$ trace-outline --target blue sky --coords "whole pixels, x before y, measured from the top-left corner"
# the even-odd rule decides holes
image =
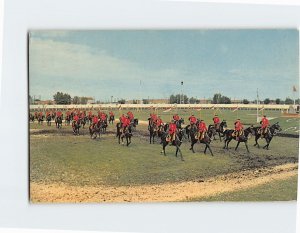
[[[288,96],[292,97],[292,86],[299,84],[299,36],[297,30],[104,30],[96,31],[31,31],[29,42],[29,84],[30,95],[41,95],[43,99],[52,99],[53,94],[60,91],[79,96],[91,96],[102,101],[109,101],[111,95],[115,98],[135,99],[148,98],[167,98],[172,94],[180,93],[181,89],[180,82],[184,81],[183,90],[184,94],[200,98],[211,98],[214,93],[220,93],[235,99],[242,99],[246,98],[251,100],[256,98],[256,91],[258,87],[261,98],[280,98],[284,99]]]

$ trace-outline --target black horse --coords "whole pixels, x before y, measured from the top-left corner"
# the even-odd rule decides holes
[[[248,138],[249,135],[252,134],[254,135],[254,130],[253,126],[250,126],[243,131],[243,135],[242,135],[238,137],[233,135],[234,130],[225,130],[224,133],[224,145],[223,149],[229,149],[228,146],[231,140],[233,139],[237,141],[238,142],[235,148],[236,151],[238,147],[241,142],[244,142],[245,145],[248,153],[249,153],[249,149],[247,144]]]
[[[126,140],[127,144],[126,144],[128,147],[131,142],[132,132],[132,127],[130,124],[127,128],[123,134],[123,130],[121,124],[122,123],[117,123],[116,128],[117,126],[117,132],[116,137],[118,137],[118,143],[120,144],[122,140],[122,145],[124,145],[124,144],[123,140],[125,136]]]
[[[101,132],[101,123],[99,120],[98,122],[95,126],[91,125],[89,127],[89,131],[91,138],[96,139],[98,134],[99,139],[100,138]]]
[[[110,115],[109,120],[109,124],[114,124],[115,117],[113,116],[115,115]]]
[[[88,120],[88,117],[86,116],[81,119],[81,125],[83,129],[86,124]]]
[[[38,119],[38,124],[43,124],[44,118],[43,114],[41,117],[39,114],[37,121]]]
[[[56,128],[62,128],[62,116],[57,116],[55,119]]]
[[[209,127],[208,131],[205,133],[204,138],[200,140],[198,137],[198,132],[197,127],[192,127],[189,132],[191,140],[191,144],[190,151],[191,149],[193,153],[195,153],[194,149],[194,145],[199,141],[200,143],[205,144],[205,146],[204,153],[205,155],[208,148],[210,152],[213,157],[213,153],[211,149],[210,144],[212,140],[212,138],[216,132],[214,126],[210,127]]]
[[[138,120],[139,119],[135,118],[131,121],[130,126],[131,124],[131,129],[134,130],[135,130],[137,125],[138,125]]]
[[[73,134],[75,135],[79,135],[79,130],[81,126],[80,120],[76,121],[73,121],[72,124]]]
[[[67,115],[65,118],[65,125],[70,125],[71,119],[71,115]]]
[[[50,114],[46,116],[47,126],[51,126],[51,122],[52,118]]]
[[[184,160],[180,147],[182,143],[182,140],[184,136],[184,132],[183,129],[178,129],[177,134],[176,132],[175,141],[174,139],[171,143],[171,145],[176,147],[176,148],[175,156],[177,157],[179,151],[181,158],[181,160],[184,161]],[[161,138],[163,149],[161,152],[162,154],[163,152],[166,157],[166,152],[165,150],[166,146],[171,142],[167,140],[168,133],[164,131],[163,130],[161,137]]]
[[[184,119],[182,118],[177,121],[175,121],[175,122],[177,129],[182,129],[182,124],[184,124]]]
[[[222,141],[222,137],[224,137],[224,133],[227,127],[227,123],[224,119],[219,125],[220,126],[215,127],[215,125],[208,125],[210,126],[214,126],[216,130],[217,135],[218,134],[220,142]],[[214,135],[214,140],[216,140],[215,136]]]
[[[262,138],[264,138],[265,139],[267,144],[262,148],[265,149],[269,150],[269,145],[272,139],[278,132],[282,130],[278,122],[269,127],[266,134],[264,134]],[[260,147],[258,143],[258,139],[261,138],[261,127],[256,127],[254,128],[255,138],[255,142],[254,146],[258,146],[258,148]]]
[[[33,114],[30,113],[29,117],[29,121],[34,122],[35,118]]]

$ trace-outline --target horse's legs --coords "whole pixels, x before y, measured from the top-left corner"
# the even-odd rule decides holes
[[[205,144],[204,154],[206,154],[206,151],[208,147],[206,143]]]
[[[199,140],[193,140],[191,136],[191,140],[192,140],[190,151],[191,149],[193,153],[195,153],[194,148],[194,144]]]
[[[207,143],[206,145],[210,152],[212,156],[214,156],[209,144]]]
[[[258,143],[258,140],[260,136],[258,134],[255,138],[255,142],[254,146],[258,146],[259,149],[260,147]]]
[[[237,146],[236,144],[235,151],[236,151],[240,143],[240,141],[238,141]]]
[[[248,153],[250,152],[247,144],[247,141],[244,142]]]

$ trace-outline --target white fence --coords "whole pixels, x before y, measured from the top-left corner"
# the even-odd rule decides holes
[[[263,109],[268,110],[278,110],[285,111],[289,110],[293,106],[289,105],[270,105],[258,104],[260,105],[254,104],[88,104],[84,105],[30,105],[30,110],[61,109],[61,110],[72,109],[82,109],[87,110],[92,109],[96,110],[101,109],[107,110],[130,109],[175,109],[222,109],[253,109],[253,110],[258,108],[259,110]]]

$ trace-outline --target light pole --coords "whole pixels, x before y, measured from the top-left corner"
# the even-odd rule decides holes
[[[180,104],[182,104],[182,101],[184,104],[183,91],[183,81],[181,81],[181,93],[180,98],[181,96],[180,100]]]
[[[258,87],[257,89],[257,123],[259,122],[258,111],[259,113],[258,107],[259,109],[258,103],[259,105],[259,98],[258,91]]]
[[[111,105],[113,102],[113,96],[111,96]]]

